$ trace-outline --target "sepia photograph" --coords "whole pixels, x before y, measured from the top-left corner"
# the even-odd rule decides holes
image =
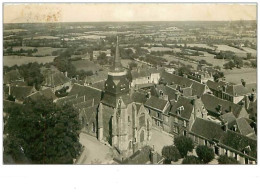
[[[3,108],[2,165],[56,164],[91,165],[157,165],[174,167],[188,165],[249,165],[253,166],[258,163],[257,156],[257,3],[101,3],[4,3],[3,7],[3,46],[3,78]]]

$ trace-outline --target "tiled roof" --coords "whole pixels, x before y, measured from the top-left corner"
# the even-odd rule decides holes
[[[13,95],[16,99],[20,100],[24,100],[24,99],[35,91],[36,91],[34,87],[30,86],[11,86],[11,95]]]
[[[221,105],[222,107],[222,111],[221,109],[222,114],[224,114],[230,112],[230,106],[233,113],[235,117],[238,117],[243,107],[243,106],[224,100],[221,99],[209,94],[204,94],[201,98],[203,103],[205,107],[208,111],[213,113],[218,114],[218,105]]]
[[[202,136],[210,140],[217,139],[215,140],[220,140],[220,139],[224,133],[224,131],[221,124],[219,124],[215,122],[200,118],[196,118],[195,121],[192,126],[191,131],[197,135]]]
[[[155,109],[157,109],[159,111],[163,112],[163,109],[164,111],[166,104],[167,106],[168,101],[152,96],[146,101],[145,106]]]
[[[185,97],[180,96],[177,101],[171,101],[171,108],[169,114],[176,115],[174,116],[179,116],[186,119],[190,119],[194,106],[193,107],[191,99],[189,99]],[[177,109],[182,106],[184,107],[184,111],[183,109],[179,115],[177,112],[178,110]]]
[[[13,82],[16,81],[22,80],[22,77],[18,71],[19,70],[12,70],[10,71],[5,74],[4,75],[4,84],[8,84]]]
[[[230,128],[234,125],[236,124],[236,117],[232,114],[234,113],[228,112],[230,113],[226,113],[220,116],[220,120],[221,118],[223,122],[227,122],[228,123],[228,127]]]
[[[56,87],[60,85],[62,85],[70,81],[71,80],[67,77],[61,72],[49,72],[51,71],[44,73],[44,80],[43,85],[49,87]]]
[[[40,99],[41,96],[43,96],[48,99],[54,100],[57,99],[57,98],[53,92],[52,92],[51,88],[49,88],[39,91],[36,92],[28,96],[30,98],[33,100],[38,101],[36,100]]]

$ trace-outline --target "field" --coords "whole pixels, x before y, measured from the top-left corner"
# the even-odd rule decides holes
[[[191,58],[196,60],[197,61],[204,60],[209,63],[213,65],[214,66],[221,66],[219,67],[223,68],[223,65],[229,61],[227,60],[219,59],[215,59],[214,56],[215,56],[214,54],[210,54],[206,52],[201,52],[205,55],[203,56],[188,56]]]
[[[123,67],[128,68],[129,63],[133,62],[137,63],[137,64],[139,67],[143,65],[143,63],[136,61],[135,61],[128,59],[121,59],[121,63]]]
[[[246,47],[243,47],[243,50],[247,52],[252,54],[253,57],[256,57],[257,53],[258,52],[254,49]]]
[[[3,56],[3,60],[4,66],[8,66],[10,67],[16,65],[21,66],[19,65],[27,64],[31,62],[36,62],[45,64],[46,63],[53,62],[53,61],[55,57],[55,56],[38,57],[34,57],[20,56]]]
[[[178,61],[183,64],[186,65],[191,65],[195,70],[197,67],[197,62],[192,62],[185,60],[182,59],[171,55],[164,55],[163,58],[164,58],[169,62],[173,61],[178,62]]]
[[[256,69],[250,68],[242,68],[242,69],[224,70],[224,73],[226,81],[229,82],[236,84],[240,84],[241,83],[241,79],[243,79],[248,83],[256,83],[257,81],[257,73]]]
[[[33,53],[33,56],[51,56],[53,51],[61,50],[65,50],[65,48],[60,48],[44,47],[36,47],[19,46],[17,47],[13,47],[13,50],[16,51],[21,50],[19,49],[29,50],[31,49],[32,51],[35,47],[38,50],[36,53]]]
[[[214,47],[212,47],[206,44],[187,44],[187,47],[198,47],[210,49],[214,50]],[[184,44],[178,44],[176,45],[180,45],[184,46]]]

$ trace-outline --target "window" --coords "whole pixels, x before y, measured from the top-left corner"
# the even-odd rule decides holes
[[[168,122],[168,118],[169,117],[165,116],[164,117],[165,122]]]
[[[174,126],[173,128],[172,126],[172,130],[173,132],[178,134],[179,133],[178,128]]]
[[[207,140],[204,140],[204,143],[207,147],[208,141]]]
[[[157,126],[160,126],[160,121],[157,121]]]
[[[160,113],[158,111],[157,116],[159,119],[160,117]]]
[[[148,108],[148,113],[151,114],[151,110],[149,109]]]
[[[92,126],[92,131],[95,132],[96,131],[95,124],[93,121]]]
[[[182,126],[187,127],[186,121],[184,119],[183,124],[184,125]]]

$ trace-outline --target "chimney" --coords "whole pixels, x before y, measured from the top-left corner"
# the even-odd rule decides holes
[[[227,132],[228,128],[228,122],[226,121],[224,122],[223,123],[223,128],[224,132]]]
[[[250,101],[249,100],[249,96],[245,95],[244,100],[245,100],[244,104],[246,110],[247,109],[249,108]]]
[[[241,82],[244,87],[246,86],[246,83],[244,79],[241,79]]]
[[[180,94],[181,93],[177,92],[175,94],[175,100],[178,101]]]
[[[236,133],[237,129],[237,125],[235,125],[237,124],[233,125],[233,131],[235,131]]]
[[[8,94],[11,95],[11,85],[9,83],[8,86],[9,89],[8,92],[9,90]]]
[[[218,104],[218,112],[221,113],[222,111],[222,105],[220,104]]]
[[[146,96],[148,99],[151,98],[151,92],[149,90],[149,93],[148,91]]]

